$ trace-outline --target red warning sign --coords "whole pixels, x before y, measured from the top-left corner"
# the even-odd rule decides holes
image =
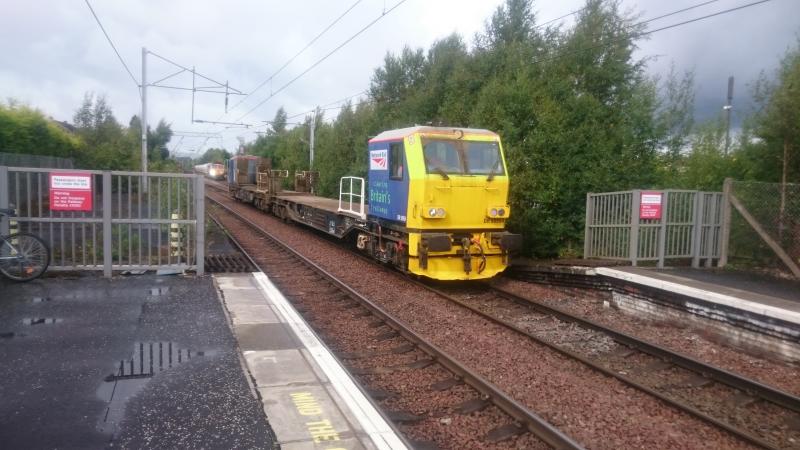
[[[662,215],[662,202],[663,194],[660,192],[641,192],[640,209],[640,219],[661,219]]]
[[[92,174],[76,173],[68,173],[61,172],[57,173],[50,173],[49,193],[50,201],[50,209],[56,211],[91,211],[93,207],[92,202],[93,197],[92,180]]]

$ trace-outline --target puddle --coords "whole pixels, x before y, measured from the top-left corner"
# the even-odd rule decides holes
[[[107,402],[107,407],[98,423],[99,431],[107,433],[115,433],[118,426],[124,416],[126,402],[135,395],[157,374],[187,362],[195,358],[214,355],[217,351],[198,351],[180,348],[175,342],[139,342],[134,344],[132,356],[128,359],[118,361],[115,365],[114,372],[105,377],[97,392],[98,397]]]
[[[35,297],[30,301],[35,304],[38,303],[50,302],[52,299],[48,297]]]
[[[169,291],[169,287],[163,286],[165,287],[158,287],[150,288],[148,293],[152,296],[158,296],[167,294]]]
[[[8,339],[13,338],[16,336],[16,333],[12,332],[2,332],[4,333],[0,333],[0,338],[4,339]]]
[[[22,320],[23,324],[28,326],[43,325],[49,325],[63,322],[63,319],[59,318],[26,318]]]

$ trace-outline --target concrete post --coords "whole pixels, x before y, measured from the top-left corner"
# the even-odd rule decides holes
[[[712,267],[713,258],[714,240],[714,227],[717,211],[717,205],[716,200],[713,195],[710,207],[710,217],[709,230],[707,234],[706,245],[706,254],[707,258],[705,262],[705,267],[709,268]]]
[[[146,70],[147,50],[143,46],[142,51],[142,74],[141,97],[141,165],[142,165],[141,170],[143,174],[142,178],[143,182],[142,185],[144,194],[148,192],[147,174],[148,170],[147,139],[147,91]]]
[[[204,180],[202,176],[198,175],[195,178],[195,193],[196,229],[196,246],[195,250],[196,262],[196,274],[200,276],[204,275],[204,261],[205,239],[205,234],[204,185]]]
[[[591,193],[587,193],[586,196],[585,223],[584,249],[583,254],[583,259],[587,258],[592,254],[591,241],[592,232],[590,228],[593,218],[593,211],[591,197]]]
[[[0,166],[0,208],[9,209],[9,191],[8,166]],[[9,223],[8,218],[4,217],[0,219],[0,235],[9,235]]]
[[[657,268],[663,268],[665,264],[666,244],[667,225],[669,214],[669,191],[662,191],[662,214],[659,232],[657,253],[658,257]]]
[[[722,219],[720,237],[720,257],[718,261],[718,267],[724,267],[728,262],[731,219],[731,204],[732,182],[732,178],[726,178],[723,185],[722,212]]]
[[[632,266],[637,266],[639,240],[639,212],[641,200],[641,190],[632,190],[630,228],[630,241],[629,256]]]
[[[102,178],[103,189],[102,194],[102,199],[103,209],[102,213],[103,225],[103,269],[104,277],[111,278],[112,274],[112,264],[113,264],[112,249],[112,180],[110,171],[103,171]]]
[[[692,267],[695,268],[700,268],[700,259],[701,249],[700,242],[702,237],[703,217],[704,193],[699,191],[695,192],[693,215],[693,224],[691,241]]]

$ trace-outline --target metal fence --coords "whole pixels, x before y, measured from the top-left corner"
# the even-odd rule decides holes
[[[38,235],[48,243],[51,249],[51,270],[103,270],[105,276],[110,277],[113,270],[154,270],[158,269],[195,270],[199,275],[204,273],[204,184],[201,176],[184,174],[125,172],[47,169],[0,166],[0,208],[13,207],[17,212],[17,217],[0,220],[0,234],[7,234],[11,231],[28,232]],[[50,173],[90,175],[93,188],[91,192],[92,207],[90,211],[55,211],[51,209],[50,186]]]
[[[800,277],[800,213],[800,184],[745,181],[726,179],[724,189],[729,198],[732,206],[729,215],[729,227],[726,233],[730,236],[722,263],[730,261],[745,267],[773,270],[784,270],[787,266],[796,277]]]
[[[647,191],[634,190],[630,191],[587,194],[584,252],[584,258],[598,258],[630,261],[634,265],[642,261],[655,261],[659,267],[663,267],[667,259],[691,259],[692,267],[699,267],[703,259],[708,267],[720,256],[720,240],[723,211],[722,193],[679,190]],[[642,207],[642,193],[662,196],[658,206],[658,218],[648,218]]]

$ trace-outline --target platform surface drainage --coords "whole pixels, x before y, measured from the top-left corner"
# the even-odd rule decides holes
[[[247,258],[240,254],[223,254],[221,255],[210,255],[205,257],[205,270],[209,273],[228,273],[251,272],[256,270]]]
[[[169,287],[163,286],[161,287],[154,287],[149,289],[149,294],[152,296],[159,296],[167,294],[169,291]]]
[[[26,318],[22,320],[23,324],[28,326],[43,325],[49,325],[59,323],[64,320],[60,318]]]

